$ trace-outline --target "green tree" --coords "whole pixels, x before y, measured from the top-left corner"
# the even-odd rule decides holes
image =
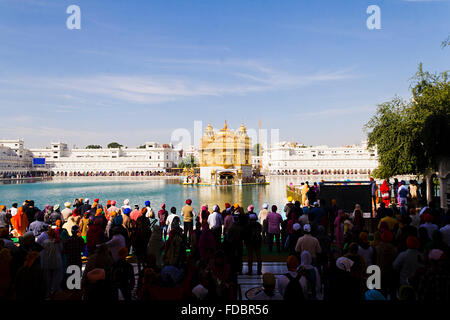
[[[108,144],[107,147],[108,148],[120,148],[124,146],[116,142],[112,142]]]
[[[87,148],[85,149],[100,149],[103,147],[99,145],[89,145],[85,147]]]
[[[197,163],[195,157],[191,155],[191,156],[188,157],[182,160],[181,161],[178,166],[180,168],[188,168],[188,169],[197,167],[198,164]]]
[[[437,170],[439,159],[449,156],[450,98],[450,85],[447,73],[433,74],[423,71],[421,63],[416,74],[412,79],[413,81],[411,88],[412,98],[410,102],[404,101],[397,97],[378,106],[376,113],[364,127],[368,132],[368,147],[377,149],[379,160],[379,167],[374,171],[374,175],[379,178],[391,177],[395,175],[410,174],[420,175]]]
[[[442,49],[448,46],[450,46],[450,36],[448,36],[441,44]]]

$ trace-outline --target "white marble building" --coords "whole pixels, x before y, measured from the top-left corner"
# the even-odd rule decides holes
[[[168,144],[159,144],[155,142],[148,142],[141,148],[105,148],[97,149],[75,148],[69,149],[67,144],[59,142],[53,142],[50,147],[42,149],[30,149],[35,158],[45,158],[46,167],[57,175],[89,175],[96,174],[119,175],[146,175],[157,172],[165,172],[169,169],[177,166],[179,159],[179,151],[174,150],[173,146]]]
[[[22,176],[30,172],[32,168],[32,153],[28,149],[24,148],[24,139],[17,139],[15,140],[0,140],[0,174],[7,176]]]
[[[264,148],[263,147],[261,160],[262,162],[262,169],[266,174],[273,175],[290,175],[313,174],[370,174],[378,165],[377,155],[376,151],[367,149],[367,143],[340,147],[319,146],[309,147],[300,144],[289,142],[281,142],[277,144]],[[258,164],[258,159],[253,159],[254,164]]]

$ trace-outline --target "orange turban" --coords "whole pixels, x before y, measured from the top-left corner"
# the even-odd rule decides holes
[[[364,243],[367,243],[368,241],[368,236],[367,232],[361,232],[359,236],[360,240]]]
[[[294,255],[290,255],[287,259],[287,266],[288,270],[296,270],[299,265],[299,261],[297,257]]]

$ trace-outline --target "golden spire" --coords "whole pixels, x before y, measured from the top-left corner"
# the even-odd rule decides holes
[[[227,128],[227,123],[225,119],[224,129],[226,132]]]

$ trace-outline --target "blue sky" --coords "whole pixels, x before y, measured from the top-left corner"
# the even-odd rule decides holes
[[[268,0],[202,0],[91,1],[0,0],[0,112],[3,121],[0,127],[0,138],[24,138],[27,147],[41,147],[58,140],[72,145],[105,144],[114,141],[133,147],[148,141],[168,142],[174,129],[185,128],[192,132],[195,120],[221,128],[225,118],[230,127],[237,128],[243,122],[250,128],[257,128],[259,117],[265,129],[280,129],[280,139],[314,145],[320,144],[337,145],[357,143],[364,137],[363,126],[375,111],[377,105],[397,95],[409,99],[409,81],[422,61],[426,70],[435,72],[450,69],[450,48],[441,49],[441,43],[450,33],[450,1],[388,0],[382,1],[344,0],[340,1]],[[67,8],[71,3],[81,7],[81,30],[66,29]],[[381,30],[368,30],[366,8],[373,3],[381,7]]]

